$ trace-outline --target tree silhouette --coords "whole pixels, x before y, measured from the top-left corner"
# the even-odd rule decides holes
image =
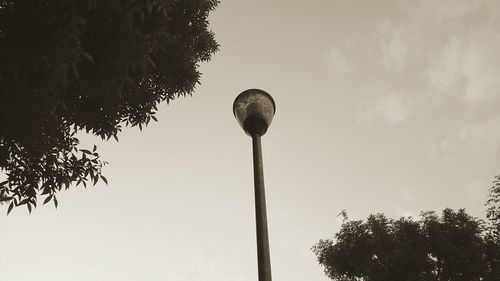
[[[487,208],[487,218],[492,222],[491,227],[492,234],[496,239],[500,240],[500,176],[497,176],[494,181],[492,186],[490,190],[489,198],[486,203]]]
[[[469,215],[462,209],[456,211],[449,209],[442,210],[441,217],[434,212],[423,212],[419,219],[407,218],[391,219],[382,214],[370,215],[366,221],[361,220],[355,221],[349,220],[344,212],[344,220],[339,232],[335,235],[335,239],[320,240],[312,249],[316,255],[319,262],[323,267],[327,276],[334,280],[343,281],[381,281],[385,280],[414,281],[434,280],[439,281],[477,281],[481,280],[494,281],[500,280],[500,241],[491,230],[495,223],[498,231],[498,216],[499,200],[490,200],[498,197],[498,189],[493,188],[489,201],[490,207],[488,214],[492,214],[488,223]],[[494,185],[498,188],[498,177]]]
[[[0,170],[6,174],[7,180],[0,184],[0,201],[9,204],[8,213],[15,206],[26,205],[29,210],[36,206],[38,196],[45,196],[44,204],[52,200],[57,205],[56,192],[75,184],[106,180],[100,173],[105,162],[101,160],[95,146],[92,150],[81,149],[76,133],[82,130],[108,140],[112,137],[117,140],[122,124],[141,128],[152,120],[157,121],[155,114],[159,103],[192,93],[199,80],[198,63],[209,60],[218,47],[212,32],[208,28],[208,14],[218,5],[218,0],[0,0]]]

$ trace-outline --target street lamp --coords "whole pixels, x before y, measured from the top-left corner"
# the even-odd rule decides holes
[[[265,134],[273,118],[276,107],[273,98],[265,91],[258,89],[250,89],[243,92],[236,97],[233,106],[233,112],[238,122],[248,136],[252,136],[254,177],[255,200],[256,218],[257,250],[258,260],[258,271],[259,281],[272,281],[271,272],[270,255],[268,234],[266,206],[261,143],[261,136]]]

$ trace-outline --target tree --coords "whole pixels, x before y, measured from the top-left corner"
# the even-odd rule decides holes
[[[94,184],[101,179],[107,183],[100,170],[106,163],[100,159],[95,146],[92,150],[80,149],[76,132],[84,131],[108,140],[112,137],[117,140],[122,124],[141,128],[152,120],[156,121],[157,105],[161,102],[168,102],[179,96],[191,95],[199,80],[198,63],[209,60],[218,47],[213,34],[208,27],[208,14],[218,5],[218,0],[0,0],[0,170],[6,174],[7,180],[0,184],[0,201],[9,204],[8,213],[15,206],[26,205],[29,210],[36,206],[38,197],[45,196],[44,204],[52,200],[57,205],[56,193],[76,183],[85,185],[89,180]]]
[[[344,220],[339,232],[335,235],[335,239],[320,240],[312,249],[316,255],[319,262],[324,268],[326,275],[334,280],[343,281],[353,281],[357,280],[374,281],[390,280],[411,281],[436,280],[470,281],[483,280],[487,281],[500,280],[500,240],[492,234],[486,222],[468,215],[463,209],[456,211],[449,209],[444,209],[440,217],[434,212],[423,212],[419,219],[407,218],[391,219],[382,214],[370,215],[366,220],[350,221],[343,212]]]
[[[486,203],[486,205],[488,208],[486,213],[487,217],[491,222],[491,227],[492,235],[496,237],[500,241],[500,176],[497,176],[494,181],[493,185],[490,189],[489,198]]]

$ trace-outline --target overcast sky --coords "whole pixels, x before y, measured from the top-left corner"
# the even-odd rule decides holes
[[[500,173],[500,13],[500,2],[493,0],[347,1],[227,0],[211,15],[211,26],[221,47],[210,63],[202,65],[203,79],[195,94],[160,107],[159,120],[141,132],[137,129],[126,129],[118,142],[103,143],[92,137],[81,137],[87,147],[97,142],[104,159],[110,163],[104,170],[110,186],[100,184],[86,190],[80,187],[59,193],[59,207],[56,211],[52,205],[40,206],[30,215],[24,208],[15,209],[8,217],[4,205],[0,222],[0,280],[5,281],[109,281],[161,280],[166,281],[255,281],[257,276],[251,141],[243,132],[232,115],[232,103],[237,94],[248,88],[263,88],[275,98],[277,109],[273,123],[263,139],[263,145],[273,279],[292,281],[328,281],[310,249],[318,239],[332,237],[339,228],[339,214],[344,208],[353,219],[361,219],[372,213],[383,212],[392,217],[415,216],[422,210],[441,210],[446,207],[465,208],[472,215],[484,217],[484,202],[494,176]]]

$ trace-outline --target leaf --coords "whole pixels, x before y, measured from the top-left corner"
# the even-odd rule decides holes
[[[52,73],[51,82],[50,88],[51,86],[51,88],[56,86],[59,85],[64,89],[66,89],[69,83],[68,80],[67,73],[69,65],[67,63],[63,63],[59,65],[58,65]]]
[[[80,151],[86,154],[92,154],[89,150],[85,149],[80,149]]]
[[[44,200],[43,205],[44,205],[50,201],[52,199],[53,195],[52,193],[51,195],[50,195]]]
[[[145,2],[146,6],[146,9],[148,13],[148,15],[150,15],[152,11],[152,5],[150,0],[146,0]]]
[[[66,103],[63,101],[58,104],[66,111],[68,111],[68,109]]]
[[[135,0],[127,0],[126,3],[125,2],[127,8],[130,8],[135,2]]]
[[[143,10],[138,10],[139,17],[141,21],[141,23],[144,23],[145,21],[145,15]]]
[[[96,175],[93,179],[93,185],[95,186],[98,181],[99,177]]]
[[[53,200],[54,198],[54,203],[56,210],[58,206],[58,202],[56,197],[54,195]]]
[[[2,182],[1,181],[0,186],[6,185],[8,182],[8,180]]]
[[[7,215],[11,212],[14,206],[14,202],[11,202],[8,208]]]
[[[89,54],[85,52],[81,52],[81,56],[91,62],[94,63],[94,61],[93,57]]]
[[[79,73],[75,65],[72,65],[71,70],[72,68],[73,73],[78,80],[79,78]]]
[[[104,181],[107,186],[108,184],[108,183],[107,179],[103,176],[101,174],[100,178],[101,176],[102,181]]]
[[[158,119],[153,115],[151,115],[151,117],[154,121],[158,122]]]
[[[97,148],[97,147],[94,143],[93,150],[92,152],[95,152]]]
[[[148,58],[148,62],[150,65],[151,66],[154,68],[156,68],[156,64],[154,62],[151,58]]]
[[[30,214],[31,214],[32,208],[30,204],[28,202],[27,207]]]
[[[68,64],[66,63],[62,63],[57,66],[53,72],[53,75],[58,76],[56,75],[66,74],[67,68],[68,68]]]

